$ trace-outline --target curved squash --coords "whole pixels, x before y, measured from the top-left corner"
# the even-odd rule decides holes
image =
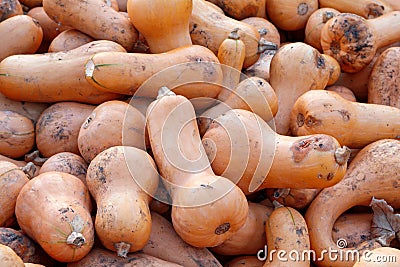
[[[219,245],[232,236],[244,225],[248,211],[248,204],[242,191],[226,178],[215,175],[211,168],[202,144],[195,119],[196,118],[194,108],[187,98],[172,93],[168,88],[162,87],[159,92],[159,98],[150,105],[147,111],[147,127],[152,151],[164,183],[172,198],[172,220],[174,228],[180,237],[186,242],[197,247],[210,247]]]
[[[371,213],[344,213],[336,220],[333,226],[332,233],[332,238],[335,243],[341,239],[345,239],[347,243],[347,247],[355,247],[359,245],[364,242],[373,238],[371,232],[371,226],[373,214]]]
[[[2,266],[3,267],[23,267],[25,266],[22,260],[12,249],[7,246],[0,244],[0,262]]]
[[[393,11],[393,10],[390,4],[387,0],[360,0],[356,1],[340,0],[335,1],[325,0],[319,0],[320,7],[329,8],[333,8],[339,10],[340,12],[351,13],[370,19],[371,18],[375,18],[387,13]]]

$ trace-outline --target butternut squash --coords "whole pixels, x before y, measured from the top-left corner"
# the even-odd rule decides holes
[[[80,260],[75,262],[71,262],[67,264],[67,267],[101,267],[105,266],[122,267],[135,266],[158,267],[183,267],[183,266],[162,260],[158,258],[148,255],[144,253],[132,253],[128,254],[126,258],[119,257],[112,252],[111,251],[99,248],[94,248],[87,256]]]
[[[353,148],[361,148],[377,140],[388,138],[400,138],[400,123],[398,119],[400,115],[400,109],[384,105],[370,104],[349,101],[343,98],[335,92],[324,90],[313,90],[301,95],[294,105],[292,110],[290,123],[291,131],[295,136],[314,134],[327,134],[336,138],[340,144]],[[374,118],[372,122],[369,118]]]
[[[78,137],[81,126],[89,115],[90,115],[95,108],[95,106],[86,104],[71,102],[60,102],[50,106],[50,107],[43,111],[36,125],[36,140],[37,148],[44,157],[50,157],[58,153],[65,152],[71,152],[79,155],[78,141]]]
[[[283,30],[290,31],[294,31],[304,29],[306,25],[308,19],[313,12],[318,9],[318,0],[266,0],[266,8],[268,16],[273,24],[279,28]]]
[[[77,142],[80,153],[87,162],[90,162],[96,155],[110,147],[123,145],[136,147],[144,150],[146,148],[145,131],[145,119],[142,113],[127,103],[115,100],[113,101],[108,101],[96,107],[90,115],[86,119],[80,128]]]
[[[372,239],[371,228],[372,217],[372,213],[344,213],[336,220],[333,226],[332,233],[332,238],[335,243],[342,239],[346,240],[348,247],[355,247],[364,242],[368,240]]]
[[[303,209],[307,207],[321,190],[322,189],[312,189],[290,188],[280,189],[266,189],[266,193],[268,197],[271,201],[278,201],[281,205],[298,209]]]
[[[398,81],[400,77],[400,69],[396,63],[400,61],[400,47],[392,47],[385,50],[378,58],[372,70],[369,78],[368,87],[368,103],[379,104],[391,106],[395,107],[400,108],[400,101],[399,88]]]
[[[349,101],[353,102],[357,102],[357,100],[353,92],[353,91],[348,88],[344,86],[338,85],[334,85],[326,87],[326,90],[335,92],[341,96],[342,97]]]
[[[91,37],[77,30],[73,29],[69,29],[62,32],[53,39],[50,44],[48,50],[48,52],[55,52],[68,51],[91,42],[95,40]]]
[[[190,21],[190,33],[193,44],[201,45],[207,47],[216,54],[221,44],[229,35],[232,31],[238,28],[238,34],[245,45],[246,54],[243,67],[246,68],[258,61],[259,53],[264,51],[266,48],[259,42],[260,36],[256,29],[248,24],[231,18],[222,14],[206,3],[206,0],[193,0],[193,7]]]
[[[280,35],[278,30],[273,23],[270,22],[266,19],[262,17],[248,17],[246,18],[241,20],[241,21],[250,25],[257,29],[260,35],[260,39],[262,38],[266,41],[270,42],[276,45],[278,49],[280,45]],[[270,50],[265,51],[266,52]]]
[[[7,227],[11,225],[14,221],[14,214],[17,197],[20,192],[22,188],[28,181],[28,179],[24,172],[18,168],[18,166],[14,164],[7,161],[0,161],[0,188],[2,188],[2,194],[0,194],[0,206],[2,211],[0,215],[0,227]]]
[[[319,255],[323,249],[338,249],[338,253],[346,253],[347,249],[339,248],[332,239],[332,231],[334,223],[339,216],[351,207],[358,206],[366,206],[370,204],[372,197],[386,200],[392,207],[396,208],[400,207],[398,180],[398,168],[400,161],[400,141],[391,139],[385,139],[373,143],[367,146],[360,151],[351,163],[345,176],[341,182],[329,188],[323,189],[310,205],[305,215],[309,231],[311,243],[311,248]],[[353,266],[354,262],[349,259],[345,261],[332,261],[326,256],[323,261],[316,262],[318,266]],[[370,249],[381,246],[376,242],[366,242],[357,247],[351,249],[357,249],[362,253],[363,249]]]
[[[220,85],[222,80],[222,71],[217,57],[208,49],[202,46],[196,45],[178,48],[168,52],[159,54],[125,53],[99,53],[91,57],[87,62],[85,68],[85,75],[87,80],[91,84],[104,91],[129,95],[134,95],[140,97],[156,97],[158,88],[162,86],[168,86],[178,93],[190,98],[200,97],[215,98],[221,89]]]
[[[343,72],[354,73],[359,71],[366,67],[373,59],[378,49],[396,42],[400,40],[400,11],[392,11],[376,18],[367,20],[357,15],[349,13],[342,13],[336,16],[325,24],[321,31],[321,46],[325,54],[327,54],[335,58],[339,63]]]
[[[260,260],[255,256],[242,256],[235,258],[227,263],[225,266],[226,267],[263,267],[264,263],[264,262]]]
[[[268,50],[262,53],[261,53],[259,58],[257,62],[251,66],[241,72],[250,77],[258,77],[263,79],[269,82],[270,80],[270,69],[271,61],[275,54],[276,54],[276,50]]]
[[[368,19],[375,18],[392,11],[393,10],[391,6],[387,0],[361,0],[350,2],[352,1],[344,0],[333,1],[325,0],[319,0],[320,7],[327,8],[325,7],[337,9],[341,12],[352,13],[363,17]]]
[[[146,118],[151,148],[163,182],[171,196],[173,205],[171,215],[174,228],[178,235],[187,243],[196,247],[211,247],[219,245],[232,236],[243,226],[247,218],[248,206],[245,196],[242,191],[226,178],[215,175],[211,168],[201,141],[195,118],[195,112],[193,106],[187,98],[175,94],[166,87],[162,87],[159,91],[159,98],[148,107]]]
[[[43,32],[37,20],[34,19],[29,16],[25,15],[17,15],[0,22],[0,35],[2,40],[2,44],[0,48],[0,62],[7,57],[12,55],[21,54],[27,54],[34,53],[38,50],[43,38]]]
[[[352,266],[354,267],[393,267],[398,266],[398,262],[397,261],[400,256],[400,250],[395,248],[389,247],[382,247],[380,248],[376,248],[370,251],[371,252],[363,255],[362,255],[361,259]]]
[[[322,54],[322,55],[328,64],[327,64],[329,68],[329,79],[327,84],[328,86],[331,85],[335,84],[336,82],[339,78],[341,73],[341,69],[339,63],[332,57],[328,55],[324,54]]]
[[[235,19],[240,20],[250,17],[255,17],[266,18],[266,0],[254,0],[248,1],[232,0],[206,0],[213,3],[218,6],[229,16]]]
[[[266,232],[268,251],[264,267],[271,266],[295,266],[310,267],[310,259],[301,257],[302,253],[310,249],[310,241],[307,224],[302,215],[295,209],[288,207],[279,207],[272,212],[269,217],[266,224]],[[282,256],[278,251],[284,251],[285,255]],[[299,252],[293,258],[293,251]]]
[[[22,7],[19,1],[17,0],[1,0],[0,3],[0,22],[13,16],[19,15],[23,15],[23,12]]]
[[[20,101],[41,102],[50,102],[73,101],[92,104],[98,104],[108,100],[117,99],[121,95],[101,91],[92,86],[85,81],[83,67],[86,61],[94,54],[103,51],[126,51],[123,47],[113,42],[104,40],[92,42],[67,52],[50,53],[39,55],[17,55],[11,56],[0,62],[0,93],[11,99]]]
[[[43,8],[44,7],[35,7],[31,9],[30,9],[27,15],[37,20],[43,31],[43,41],[45,42],[49,42],[49,43],[58,35],[65,30],[69,29],[70,27],[59,24],[52,20],[46,13]]]
[[[276,94],[278,99],[278,111],[275,117],[276,132],[286,136],[289,132],[289,128],[290,112],[294,103],[300,95],[310,90],[317,89],[324,89],[329,80],[330,70],[328,63],[324,57],[314,48],[306,44],[298,42],[282,46],[271,60],[270,73],[270,83]]]
[[[258,251],[263,249],[266,244],[265,224],[272,211],[272,209],[260,204],[249,202],[249,210],[247,219],[244,225],[239,229],[235,235],[218,246],[211,248],[212,251],[218,254],[223,255],[256,255]]]
[[[255,77],[251,77],[240,82],[234,90],[232,94],[224,101],[210,108],[204,112],[197,118],[200,134],[202,137],[213,120],[227,111],[231,109],[243,109],[254,112],[267,122],[273,118],[278,109],[278,101],[274,91],[270,84],[261,78]]]
[[[307,21],[305,28],[305,37],[304,42],[312,46],[322,52],[321,42],[320,41],[321,35],[321,31],[326,22],[332,18],[340,13],[339,11],[333,8],[329,8],[323,7],[325,8],[320,8],[316,10],[312,13]]]
[[[145,38],[150,49],[150,53],[162,53],[181,47],[192,45],[192,43],[189,32],[189,20],[192,10],[192,0],[155,0],[151,1],[143,0],[129,0],[127,3],[127,11],[131,22]]]
[[[21,258],[10,248],[4,245],[0,244],[0,261],[3,267],[24,267],[24,264]]]
[[[40,169],[39,174],[52,171],[63,172],[73,175],[78,178],[86,185],[86,176],[88,165],[84,159],[78,155],[70,152],[61,152],[56,154],[55,154],[47,159]]]
[[[209,250],[206,248],[197,248],[190,245],[183,241],[176,233],[171,223],[162,216],[155,212],[151,212],[152,226],[150,237],[148,242],[142,250],[145,254],[153,256],[169,262],[173,262],[181,265],[187,267],[211,266],[220,267],[222,266]]]
[[[34,147],[35,143],[35,133],[33,123],[28,118],[13,111],[0,111],[0,153],[7,157],[16,158],[14,159],[21,157],[30,151]]]
[[[46,172],[30,180],[22,189],[18,196],[15,211],[18,222],[22,230],[42,247],[48,255],[60,262],[69,262],[79,260],[89,253],[93,245],[94,239],[94,232],[92,220],[90,215],[91,207],[90,196],[87,189],[81,180],[70,174],[59,172]]]
[[[86,181],[89,191],[96,201],[97,209],[95,224],[96,233],[102,243],[106,248],[117,252],[117,255],[121,257],[127,257],[128,252],[133,252],[141,250],[149,240],[152,222],[149,208],[149,204],[151,197],[156,191],[158,183],[158,175],[155,164],[151,157],[144,151],[133,147],[123,146],[116,146],[105,150],[96,156],[91,162],[88,168]]]
[[[241,70],[242,70],[245,57],[245,45],[243,41],[241,41],[236,31],[232,31],[229,37],[222,42],[218,50],[217,56],[219,61],[222,65],[223,79],[222,84],[223,88],[218,95],[218,99],[221,101],[225,101],[229,96],[233,94],[233,90],[239,83],[241,79]]]
[[[128,51],[132,50],[138,38],[138,33],[128,18],[118,12],[101,0],[91,0],[85,1],[73,0],[63,0],[59,1],[49,0],[43,0],[43,7],[48,16],[57,23],[79,30],[98,40],[110,40],[120,44],[122,46]]]
[[[346,147],[341,147],[336,139],[328,135],[311,135],[304,137],[293,137],[276,134],[259,116],[249,111],[237,109],[233,109],[215,119],[203,137],[203,144],[213,170],[217,174],[228,178],[239,186],[245,194],[266,188],[322,188],[331,186],[339,182],[346,172],[347,162],[350,152]]]

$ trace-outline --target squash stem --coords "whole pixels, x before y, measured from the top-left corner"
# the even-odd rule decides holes
[[[348,147],[344,146],[341,148],[337,148],[334,155],[337,163],[342,166],[342,165],[346,164],[350,156],[351,152],[351,151]]]
[[[126,258],[131,246],[130,244],[124,242],[121,242],[114,244],[114,246],[117,251],[117,255],[120,257]]]
[[[163,86],[159,89],[157,99],[159,99],[164,96],[176,96],[176,94],[167,87],[165,86]]]
[[[265,38],[260,38],[258,46],[258,53],[262,53],[268,50],[277,50],[278,48],[277,44],[271,42],[264,39]]]
[[[28,177],[29,179],[33,178],[34,175],[37,169],[35,165],[33,164],[35,163],[29,162],[25,165],[25,166],[20,168]]]
[[[85,238],[81,233],[73,232],[67,237],[67,242],[65,242],[69,245],[71,245],[79,248],[80,247],[86,243],[86,239]]]

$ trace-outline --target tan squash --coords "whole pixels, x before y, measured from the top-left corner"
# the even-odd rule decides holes
[[[400,138],[400,122],[398,119],[400,115],[400,109],[393,107],[383,105],[354,102],[349,101],[343,98],[335,92],[324,90],[313,90],[301,95],[294,105],[292,110],[290,123],[291,131],[295,136],[314,134],[327,134],[336,138],[340,144],[353,148],[361,148],[377,140],[388,138]]]
[[[107,149],[97,155],[91,162],[88,168],[86,181],[89,191],[96,201],[97,209],[95,224],[96,233],[103,246],[111,250],[116,251],[118,256],[123,257],[127,257],[128,252],[133,252],[141,250],[149,240],[152,224],[149,207],[149,203],[157,188],[158,182],[158,175],[154,161],[145,151],[133,147],[123,146],[115,146]]]
[[[197,119],[200,133],[202,137],[213,120],[227,111],[231,109],[242,109],[254,112],[267,122],[273,118],[278,109],[278,101],[275,92],[268,82],[261,78],[255,77],[251,77],[240,82],[236,87],[231,95],[224,101],[210,108],[201,114]]]
[[[304,42],[312,46],[322,52],[321,42],[320,41],[321,35],[321,31],[326,22],[332,18],[340,13],[339,11],[333,8],[329,8],[323,7],[325,8],[320,8],[316,10],[312,13],[307,21],[305,28],[305,37]]]
[[[36,125],[36,140],[37,148],[44,157],[50,157],[58,153],[65,152],[71,152],[79,155],[78,141],[78,137],[81,126],[92,112],[95,108],[95,106],[91,105],[73,102],[60,102],[50,106],[50,107],[43,111]]]
[[[314,11],[318,9],[318,0],[266,0],[266,8],[268,16],[273,24],[279,28],[283,30],[290,31],[294,31],[304,29],[306,25],[308,19]]]
[[[53,39],[49,46],[48,52],[55,52],[68,51],[74,49],[91,42],[95,40],[91,37],[77,30],[73,29],[69,29],[62,32]]]
[[[270,67],[272,59],[276,53],[277,50],[268,50],[262,53],[261,53],[259,58],[257,62],[251,66],[241,72],[244,74],[250,77],[258,77],[263,79],[269,82],[270,80]]]
[[[152,227],[149,241],[142,250],[145,254],[153,256],[169,262],[173,262],[186,267],[197,267],[201,266],[210,267],[220,267],[222,266],[209,250],[206,248],[197,248],[190,245],[185,242],[178,236],[170,222],[158,213],[151,212],[152,223]]]
[[[229,16],[235,19],[240,20],[250,17],[255,17],[266,18],[266,0],[253,0],[249,1],[233,0],[206,0],[218,6]]]
[[[22,7],[19,1],[17,0],[1,0],[0,3],[0,22],[13,16],[19,15],[23,15],[23,12]]]
[[[162,87],[159,91],[159,98],[150,105],[147,111],[147,126],[152,152],[164,184],[172,197],[172,220],[175,231],[188,244],[198,247],[211,247],[219,245],[232,236],[243,226],[247,218],[248,206],[246,199],[242,191],[226,178],[215,175],[211,168],[201,141],[195,118],[196,118],[194,108],[188,99],[180,95],[176,95],[166,87]]]
[[[384,199],[394,208],[400,207],[400,202],[398,197],[399,189],[397,185],[399,176],[397,167],[400,163],[400,141],[391,139],[385,139],[373,143],[367,146],[360,151],[350,165],[348,170],[343,180],[339,183],[329,188],[323,189],[311,204],[307,210],[305,217],[308,224],[311,243],[311,248],[319,255],[323,249],[338,249],[338,253],[345,253],[350,249],[357,249],[361,252],[366,249],[371,249],[381,246],[376,242],[365,242],[355,248],[349,248],[343,249],[338,247],[332,239],[332,231],[334,223],[339,216],[351,207],[358,206],[368,206],[373,198]],[[325,256],[323,261],[316,262],[318,266],[353,266],[354,262],[349,259],[345,261],[334,261]]]
[[[21,54],[27,54],[34,53],[38,50],[43,38],[43,32],[37,20],[34,19],[29,16],[25,15],[17,15],[0,22],[0,36],[2,40],[2,44],[0,48],[0,62],[7,57],[12,55]]]
[[[373,59],[378,49],[396,42],[400,40],[400,11],[392,11],[376,18],[367,20],[360,16],[349,13],[342,13],[336,16],[325,24],[321,31],[321,46],[325,54],[327,54],[335,58],[339,63],[343,72],[354,73],[359,71],[366,67]]]
[[[123,145],[136,147],[144,150],[146,148],[145,137],[145,119],[142,113],[130,105],[122,101],[113,100],[115,101],[108,101],[96,107],[83,123],[79,131],[78,140],[77,140],[80,153],[85,160],[89,162],[97,155],[108,148],[115,146],[119,146]]]
[[[329,62],[314,48],[306,44],[298,42],[282,46],[272,59],[270,69],[270,83],[276,94],[278,99],[278,111],[275,118],[276,129],[277,133],[285,135],[289,133],[289,126],[290,112],[294,103],[300,95],[310,90],[317,89],[324,89],[329,80],[330,72]]]
[[[48,16],[57,23],[61,23],[62,25],[71,27],[87,34],[97,40],[110,40],[120,44],[128,51],[132,50],[138,38],[138,33],[128,18],[118,12],[106,4],[101,0],[87,0],[89,1],[69,0],[56,1],[50,0],[43,0],[43,7]]]
[[[323,0],[319,0],[320,7],[327,8],[333,8],[338,10],[341,12],[352,13],[369,19],[371,18],[375,18],[392,11],[393,10],[390,4],[387,0],[361,0],[355,1],[341,0],[335,1]]]
[[[258,251],[264,249],[266,242],[265,226],[266,222],[272,211],[272,209],[260,204],[249,202],[249,210],[247,219],[245,224],[239,229],[235,235],[220,245],[215,247],[211,248],[212,251],[220,255],[256,255]]]
[[[192,14],[190,20],[190,33],[193,44],[201,45],[207,47],[216,54],[222,42],[227,39],[230,33],[238,27],[238,34],[245,45],[246,54],[244,64],[244,68],[248,67],[258,61],[259,53],[267,49],[259,42],[260,36],[256,29],[248,24],[231,18],[217,11],[204,0],[193,0],[193,5]]]
[[[94,248],[87,256],[80,260],[75,262],[71,262],[67,264],[67,267],[102,267],[106,266],[121,267],[135,266],[158,267],[183,267],[183,266],[162,260],[158,258],[142,253],[132,253],[128,254],[126,258],[119,257],[113,252],[100,248]]]
[[[295,209],[288,207],[279,207],[271,213],[266,223],[266,232],[268,251],[264,267],[271,266],[293,266],[310,267],[310,259],[301,257],[303,251],[310,250],[310,241],[307,224],[301,213]],[[285,255],[278,254],[280,250],[285,251]],[[299,259],[297,259],[296,254],[291,254],[292,251],[298,251],[297,255]]]
[[[338,85],[331,85],[333,86],[328,86],[325,88],[326,90],[335,92],[347,100],[353,102],[357,102],[357,100],[352,90],[344,86]]]
[[[12,249],[7,246],[0,244],[0,262],[2,266],[3,267],[24,267],[24,264],[22,260]]]
[[[339,64],[337,61],[337,60],[330,56],[325,54],[321,54],[324,58],[329,68],[329,79],[327,85],[327,86],[335,84],[336,82],[339,78],[341,73],[341,69]]]
[[[293,137],[276,134],[267,123],[254,113],[245,110],[233,109],[213,121],[203,137],[203,144],[214,172],[218,175],[228,178],[239,186],[245,194],[266,188],[322,188],[331,186],[339,182],[346,172],[347,162],[350,152],[346,147],[340,147],[339,142],[331,136],[325,135],[311,135],[303,137]]]
[[[9,157],[16,159],[22,157],[27,153],[32,150],[35,144],[35,136],[34,125],[30,119],[20,114],[13,111],[4,111],[0,110],[0,154]]]
[[[130,53],[99,53],[95,55],[86,63],[85,70],[85,74],[87,81],[94,86],[104,91],[142,97],[147,96],[155,98],[159,87],[164,86],[168,86],[176,92],[190,98],[200,97],[215,98],[221,89],[220,85],[222,80],[222,71],[217,57],[208,49],[202,46],[195,45],[175,49],[166,53],[156,54]]]
[[[42,102],[50,102],[73,101],[91,104],[98,104],[108,100],[112,100],[121,97],[120,95],[101,91],[92,86],[85,81],[84,70],[84,63],[94,54],[103,51],[117,51],[122,52],[126,50],[117,43],[111,41],[101,40],[92,42],[67,52],[50,53],[39,55],[19,55],[11,56],[0,62],[0,93],[11,99],[19,101]]]
[[[86,185],[86,176],[88,165],[84,159],[78,155],[70,152],[60,152],[48,158],[45,162],[41,167],[39,173],[40,174],[47,172],[54,171],[68,173],[78,178]]]
[[[151,1],[143,0],[129,0],[127,3],[127,11],[132,23],[145,38],[150,49],[151,53],[160,53],[169,51],[184,46],[192,45],[192,43],[189,32],[189,20],[192,10],[192,0],[155,0]]]
[[[43,8],[44,7],[36,7],[31,9],[30,9],[27,15],[37,20],[43,31],[43,41],[45,42],[49,42],[49,43],[62,32],[70,28],[70,27],[59,24],[52,20],[46,13]]]
[[[346,240],[347,247],[355,247],[364,242],[368,240],[372,239],[371,228],[372,217],[372,213],[344,213],[336,220],[333,226],[332,233],[332,238],[335,243],[341,242],[337,240],[343,239]]]
[[[226,263],[225,267],[263,267],[264,263],[264,262],[260,260],[255,256],[242,256],[235,258],[227,263]]]
[[[248,17],[246,18],[241,20],[241,21],[250,25],[257,29],[260,35],[260,38],[262,38],[266,41],[276,44],[278,49],[280,45],[280,35],[278,30],[275,25],[266,19],[262,17]]]
[[[218,95],[218,99],[221,101],[225,101],[229,96],[233,94],[233,90],[237,87],[241,79],[241,70],[242,70],[245,57],[245,46],[244,42],[240,40],[240,37],[237,33],[237,31],[232,31],[229,37],[222,42],[218,50],[217,56],[222,68],[223,75],[223,79],[222,84],[223,88]]]
[[[266,193],[268,197],[271,201],[278,201],[281,205],[298,209],[304,209],[309,206],[309,205],[321,190],[322,189],[313,189],[291,188],[284,188],[280,189],[266,189]]]
[[[389,247],[382,247],[380,248],[376,248],[372,250],[368,254],[362,255],[361,259],[352,266],[354,267],[394,267],[398,266],[398,259],[400,256],[400,250],[395,248]]]
[[[11,225],[15,221],[14,216],[15,207],[18,195],[23,187],[28,181],[28,179],[24,172],[16,165],[7,161],[0,161],[0,188],[2,188],[2,194],[0,194],[0,205],[2,211],[0,215],[0,227],[7,227]]]
[[[400,69],[397,63],[400,59],[400,47],[392,47],[385,50],[378,58],[372,69],[369,79],[368,86],[368,103],[378,104],[391,106],[395,107],[400,108],[400,98],[399,89]]]
[[[23,188],[18,196],[15,211],[18,222],[22,230],[42,247],[48,255],[60,262],[67,262],[76,261],[82,258],[89,253],[93,245],[94,239],[94,232],[92,220],[90,215],[91,207],[90,195],[87,189],[81,180],[74,176],[66,173],[58,172],[46,172],[30,180]]]

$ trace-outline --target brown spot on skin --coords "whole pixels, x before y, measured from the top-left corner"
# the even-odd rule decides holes
[[[299,163],[303,161],[308,155],[312,150],[323,151],[327,151],[332,150],[334,146],[333,143],[332,139],[328,136],[324,135],[315,135],[317,136],[312,136],[299,139],[298,141],[294,142],[290,149],[293,154],[293,159],[295,163]]]
[[[348,121],[349,121],[351,117],[349,112],[345,110],[338,110],[338,111],[342,117],[343,120],[347,122]]]
[[[215,234],[218,235],[224,234],[226,232],[230,229],[230,223],[228,222],[226,223],[224,223],[218,226],[215,230]]]
[[[308,116],[305,120],[305,124],[308,125],[306,126],[311,128],[312,127],[321,125],[322,123],[321,121],[316,119],[316,118],[312,116]]]
[[[302,16],[307,14],[309,9],[307,3],[300,3],[297,8],[297,13]]]
[[[304,116],[302,113],[299,113],[297,116],[297,123],[298,127],[302,127],[304,124],[305,117]]]
[[[379,5],[375,3],[370,3],[367,5],[368,13],[367,18],[370,19],[378,17],[384,14],[385,7],[381,5]]]

